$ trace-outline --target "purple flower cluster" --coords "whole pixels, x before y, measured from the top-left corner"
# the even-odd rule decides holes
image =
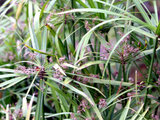
[[[98,104],[99,106],[99,108],[103,108],[107,106],[106,100],[104,99],[100,99]]]
[[[37,53],[33,53],[29,51],[26,51],[24,55],[24,57],[26,60],[28,56],[31,60],[35,59],[38,54]]]
[[[36,70],[37,72],[36,67],[32,68],[27,68],[24,66],[18,66],[16,70],[15,69],[15,73],[25,74],[28,75],[35,74]]]
[[[135,48],[132,46],[128,44],[124,46],[123,49],[123,57],[128,57],[129,55],[133,55],[139,51],[139,48]]]
[[[58,69],[54,71],[53,76],[55,78],[61,80],[63,80],[64,75],[63,75]]]
[[[109,50],[112,48],[110,44],[110,48],[106,49],[108,48],[106,48],[102,45],[100,49],[100,55],[102,60],[107,60],[109,56]],[[108,44],[109,44],[109,43],[108,42]]]
[[[156,81],[157,85],[160,85],[160,71],[158,69],[157,73],[159,76],[157,83]]]
[[[90,73],[90,77],[97,78],[99,78],[99,75],[91,74]]]
[[[156,115],[152,114],[152,119],[155,120],[159,120],[159,115]]]
[[[90,28],[88,21],[85,21],[85,27],[88,32],[90,30],[89,26]]]
[[[53,15],[53,13],[51,13],[47,16],[46,20],[48,23]]]
[[[66,58],[65,57],[65,56],[61,57],[60,56],[59,61],[60,63],[64,62]]]
[[[134,55],[138,54],[139,48],[135,48],[129,44],[128,45],[128,41],[130,38],[129,34],[127,37],[126,36],[117,48],[116,47],[115,53],[112,57],[112,61],[113,60],[117,62],[118,60],[123,64],[125,64],[128,59],[134,57]],[[104,47],[103,48],[101,52],[101,57],[103,60],[107,60],[110,52],[110,50],[111,52],[114,46],[114,43],[107,43],[108,48]],[[120,34],[121,38],[124,34],[120,32],[117,32]],[[117,59],[114,59],[115,58]]]
[[[4,52],[5,55],[1,55],[0,58],[4,61],[2,62],[13,61],[14,60],[16,55],[14,54],[12,53],[14,52]]]
[[[90,107],[87,101],[88,100],[83,99],[78,107],[78,109],[77,113],[85,112],[87,110],[85,109],[90,109]]]
[[[72,120],[77,120],[77,119],[74,114],[75,113],[71,113],[70,115]]]
[[[60,64],[63,69],[67,69],[68,67],[64,64],[65,62],[66,57],[64,56],[65,57],[61,57],[60,56],[59,61]]]

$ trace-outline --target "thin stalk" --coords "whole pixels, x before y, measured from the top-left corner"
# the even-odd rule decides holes
[[[125,64],[122,64],[123,76],[123,81],[126,82],[127,82],[126,79],[125,68]]]
[[[109,97],[111,97],[111,91],[112,87],[110,81],[111,83],[111,70],[110,63],[108,63],[108,67],[109,77],[110,82],[109,83]]]
[[[126,82],[127,82],[126,79],[125,66],[124,62],[123,64],[122,62],[122,66],[123,76],[123,81]],[[125,99],[122,105],[124,106],[122,107],[125,107],[127,103],[127,99]],[[127,93],[123,95],[125,96],[124,97],[126,98],[127,97]]]
[[[158,37],[157,35],[156,40],[154,46],[152,57],[149,70],[148,74],[148,78],[146,84],[146,88],[150,83],[151,81],[152,71],[154,60],[156,53],[156,51],[158,43]],[[146,90],[144,102],[144,109],[146,109],[148,101],[148,99],[147,95],[149,91],[149,90],[147,87]]]
[[[111,83],[111,67],[110,63],[109,62],[108,65],[108,69],[109,79]],[[112,87],[110,82],[109,85],[109,97],[111,97],[111,91]],[[108,37],[106,34],[106,41],[109,42]]]
[[[75,31],[74,33],[75,29],[75,25],[74,27],[75,23],[75,21],[73,19],[71,24],[72,28],[72,31],[70,32],[74,32],[72,36],[72,40],[74,48],[75,48]],[[72,9],[76,8],[75,0],[71,0],[71,5]],[[72,13],[72,16],[74,16],[74,13]]]

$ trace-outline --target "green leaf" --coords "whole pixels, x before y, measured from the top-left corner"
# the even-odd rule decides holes
[[[43,6],[40,13],[39,21],[41,21],[42,18],[44,13],[45,8],[49,1],[50,0],[47,0]]]
[[[44,84],[43,80],[40,80],[40,89],[38,93],[38,98],[36,108],[35,116],[35,120],[44,120],[44,110],[43,105],[44,107],[44,101],[43,90],[42,90],[44,86]]]
[[[140,117],[136,119],[138,120],[143,120],[145,115],[146,115],[147,111],[148,113],[149,108],[147,108],[140,116]]]
[[[105,84],[118,85],[122,84],[122,86],[129,86],[134,85],[132,83],[122,82],[121,84],[121,81],[111,80],[99,79],[93,78],[92,82],[95,83],[101,84]]]
[[[96,8],[95,4],[94,4],[93,0],[88,0],[88,2],[91,7],[92,8]]]
[[[28,11],[29,21],[32,21],[33,19],[33,6],[32,1],[28,1]]]
[[[140,108],[139,108],[137,112],[136,110],[136,112],[132,118],[129,120],[136,120],[137,115],[138,116],[144,105],[143,103]]]
[[[160,21],[159,23],[156,30],[156,33],[159,37],[160,35]]]
[[[89,8],[88,7],[82,0],[76,0],[79,4],[85,8]]]
[[[5,75],[0,75],[0,79],[5,78],[13,77],[20,76],[16,74],[3,74]]]
[[[71,39],[71,34],[69,34],[69,27],[67,26],[66,25],[65,32],[67,44],[73,55],[75,54],[75,51],[72,40]]]
[[[151,21],[147,13],[144,9],[139,1],[140,0],[133,0],[133,1],[136,5],[136,6],[145,20],[149,25],[152,25]]]
[[[14,78],[10,80],[8,80],[4,82],[0,83],[0,87],[2,91],[3,90],[13,86],[19,82],[20,82],[26,78],[28,77],[24,76],[22,77],[20,77]]]
[[[94,105],[92,100],[83,92],[69,84],[65,84],[57,79],[56,78],[48,77],[46,77],[50,80],[52,80],[59,83],[60,84],[61,84],[75,92],[80,95],[87,99],[91,105]]]
[[[131,99],[130,97],[129,99],[126,106],[125,107],[121,115],[119,120],[126,120],[127,119],[127,115],[130,107]]]
[[[2,68],[0,68],[0,72],[9,72],[14,73],[16,71],[14,69]]]
[[[65,48],[61,40],[58,36],[61,29],[64,24],[62,23],[58,28],[56,32],[55,38],[55,42],[58,54],[60,55],[58,56],[62,56],[67,55]]]
[[[46,9],[46,12],[50,12],[48,11],[52,10],[52,8],[54,5],[56,1],[57,0],[51,0]]]
[[[92,108],[93,108],[99,120],[103,120],[103,119],[99,110],[97,107],[97,106],[94,101],[94,100],[91,95],[87,88],[83,86],[81,86],[82,90],[88,95],[93,102],[93,104]]]
[[[33,101],[34,99],[34,94],[33,94],[30,101],[27,111],[27,113],[26,120],[30,120],[31,113]]]
[[[47,46],[47,28],[45,26],[44,29],[42,33],[42,39],[41,50],[44,52],[46,52]]]
[[[30,22],[29,24],[29,30],[32,44],[33,48],[39,50],[39,45],[35,34],[33,28],[32,29]]]
[[[84,54],[86,49],[85,49],[87,46],[89,40],[94,30],[95,30],[99,27],[110,22],[116,21],[119,20],[123,20],[126,18],[114,18],[116,19],[107,20],[95,26],[84,35],[78,45],[78,46],[75,59],[75,64],[77,62],[79,55],[81,60],[82,57],[83,59]]]

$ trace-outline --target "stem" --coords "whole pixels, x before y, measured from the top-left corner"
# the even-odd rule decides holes
[[[122,64],[123,76],[123,81],[126,82],[127,82],[126,79],[125,68],[125,64]]]
[[[74,27],[75,21],[73,19],[71,24],[72,28],[72,32],[74,32],[72,36],[72,40],[74,48],[75,48],[75,31],[74,33],[75,29],[75,25]],[[72,9],[76,8],[75,1],[73,0],[71,0],[71,5]],[[74,13],[72,13],[72,16],[74,16]]]
[[[151,61],[149,70],[148,75],[147,84],[146,82],[146,87],[150,84],[151,81],[152,71],[154,60],[155,54],[156,56],[156,52],[158,41],[158,37],[157,35],[156,40],[154,46],[154,48]],[[150,89],[146,88],[146,91],[144,102],[144,109],[145,109],[147,105],[148,99],[147,95],[149,90]]]
[[[111,92],[112,87],[111,84],[111,76],[112,78],[111,73],[111,67],[110,63],[108,63],[108,67],[109,79],[110,80],[109,85],[109,96],[110,98],[112,93]],[[108,37],[106,34],[105,38],[107,42],[109,42]]]
[[[125,65],[126,64],[122,63],[123,76],[123,81],[126,82],[127,82],[126,79],[125,69]],[[124,107],[125,107],[127,103],[127,99],[125,99],[122,105]],[[128,97],[127,96],[127,92],[125,95],[124,93],[124,98]]]
[[[111,97],[111,88],[112,90],[111,81],[111,72],[110,63],[108,63],[108,67],[109,77],[110,82],[109,83],[109,97]]]

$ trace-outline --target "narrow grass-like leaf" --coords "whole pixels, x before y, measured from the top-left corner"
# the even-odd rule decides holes
[[[33,48],[25,44],[26,47],[38,53],[43,54],[49,56],[56,57],[56,55],[49,54],[39,50]]]
[[[94,4],[93,0],[87,0],[89,4],[91,7],[92,8],[96,8],[95,4]]]
[[[37,30],[40,28],[39,18],[40,14],[40,12],[36,12],[36,13],[34,17],[34,29]]]
[[[88,7],[82,0],[76,0],[79,4],[85,8],[89,8]]]
[[[148,24],[152,25],[151,20],[150,21],[149,17],[140,3],[139,0],[133,0],[136,5],[136,6],[145,20]]]
[[[56,1],[57,0],[51,0],[48,5],[46,9],[47,12],[51,10],[54,5]]]
[[[14,73],[16,71],[14,69],[2,68],[0,68],[0,72],[9,72]]]
[[[33,19],[33,5],[32,1],[28,1],[28,11],[29,21],[32,21]]]
[[[124,35],[116,44],[110,53],[108,59],[105,64],[105,68],[104,69],[102,79],[104,76],[105,70],[110,60],[112,55],[117,47],[122,41],[125,37],[126,37],[132,32],[136,30],[136,28],[132,30],[131,30]],[[142,26],[138,27],[141,28],[141,27]]]
[[[140,116],[140,117],[136,119],[138,120],[143,120],[145,115],[146,115],[147,111],[148,113],[149,108],[147,108]]]
[[[4,82],[0,83],[0,88],[1,90],[4,89],[8,88],[23,80],[28,77],[24,76],[22,77],[20,77],[14,78],[10,80],[8,80]]]
[[[90,93],[86,87],[82,86],[81,87],[83,90],[90,98],[93,102],[93,106],[92,106],[99,120],[103,120],[103,119],[100,112],[95,103]]]
[[[121,83],[120,81],[112,80],[99,79],[93,78],[92,82],[95,83],[102,84],[106,84],[117,85],[120,86],[118,85],[126,86],[130,86],[134,84],[130,83],[124,82]]]
[[[33,102],[34,98],[34,94],[33,94],[30,101],[27,111],[27,113],[26,120],[30,120],[31,112]]]
[[[26,97],[23,97],[22,106],[22,111],[23,117],[26,117],[27,113],[27,101]]]
[[[19,17],[22,10],[23,5],[24,1],[25,0],[23,0],[18,4],[18,8],[16,14],[16,19],[17,21]]]
[[[90,88],[95,90],[105,97],[105,95],[98,89],[94,87],[81,83],[77,81],[72,81],[82,86],[85,86],[86,88]]]
[[[67,115],[69,115],[73,112],[61,112],[63,113],[59,113],[47,115],[46,116],[45,118],[57,117],[58,116],[69,114]],[[77,113],[76,112],[76,114],[77,114]],[[70,118],[70,120],[71,120],[71,119]]]
[[[58,86],[53,82],[55,81],[49,81],[45,83],[51,87],[52,96],[54,99],[56,112],[59,113],[61,112],[60,105],[59,101],[58,100],[56,92],[59,90]]]
[[[140,108],[139,108],[137,112],[136,110],[136,112],[132,118],[129,120],[136,120],[137,115],[138,116],[142,109],[144,105],[143,103]]]
[[[59,27],[56,32],[55,38],[55,42],[57,50],[57,51],[60,57],[61,56],[66,55],[65,50],[65,48],[62,42],[59,38],[58,36],[61,29],[64,24],[62,23]]]
[[[156,33],[159,37],[160,35],[160,21],[159,23],[156,30]]]
[[[75,50],[71,39],[71,35],[69,34],[69,30],[68,25],[65,29],[65,32],[67,44],[73,55],[75,54]]]
[[[43,109],[44,104],[44,100],[43,91],[40,91],[43,89],[44,85],[43,81],[41,79],[40,81],[40,89],[38,93],[38,98],[36,108],[35,116],[35,120],[44,120],[44,107]]]
[[[65,84],[57,79],[50,77],[47,78],[51,80],[52,80],[61,84],[75,92],[80,95],[81,95],[88,100],[91,105],[94,105],[92,100],[83,92],[69,84]]]
[[[39,46],[36,36],[32,27],[31,28],[31,23],[29,23],[29,30],[32,44],[33,48],[39,50]]]
[[[75,106],[78,107],[77,103],[73,100],[72,100],[71,96],[68,96],[68,94],[64,93],[61,89],[57,88],[57,84],[55,87],[55,82],[54,84],[52,80],[52,82],[48,81],[50,82],[44,82],[51,87],[52,89],[53,87],[54,93],[56,91],[57,92],[63,96],[70,102]],[[53,84],[52,85],[52,83],[53,83]],[[55,99],[56,99],[56,98],[55,97]]]
[[[78,71],[88,67],[94,65],[104,64],[106,62],[104,61],[90,61],[86,63],[77,68]]]
[[[42,39],[41,50],[45,52],[46,52],[47,44],[47,28],[45,26],[42,34]]]
[[[107,23],[119,20],[123,20],[126,18],[117,18],[115,19],[107,20],[95,26],[83,36],[78,46],[75,59],[75,62],[77,62],[79,55],[81,59],[83,57],[85,52],[85,48],[87,45],[92,33],[93,33],[94,30],[103,25]]]
[[[20,76],[16,74],[3,74],[5,75],[0,75],[0,79],[5,78],[13,77]]]
[[[129,99],[126,106],[125,107],[121,115],[119,120],[126,120],[127,119],[127,115],[130,107],[131,99],[130,97]]]
[[[154,0],[153,3],[155,16],[156,23],[158,26],[158,20],[159,22],[158,17],[158,12],[157,5],[157,1]]]
[[[44,13],[45,8],[49,1],[50,0],[47,0],[43,6],[40,13],[39,21],[41,21],[42,18]]]

